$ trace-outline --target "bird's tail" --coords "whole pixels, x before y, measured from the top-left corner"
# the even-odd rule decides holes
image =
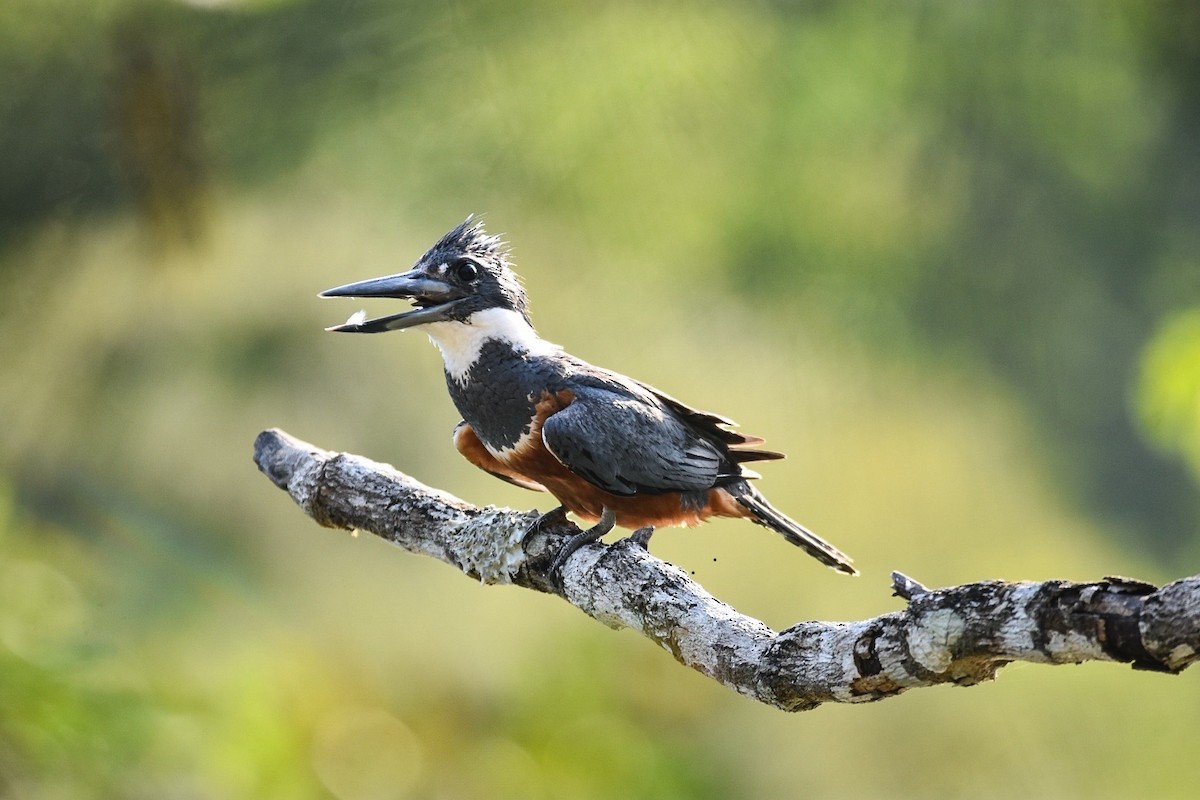
[[[808,554],[827,566],[848,575],[857,575],[858,571],[852,566],[852,559],[818,536],[773,507],[757,490],[743,480],[724,487],[749,514],[751,521],[769,528],[780,534],[792,544],[802,549]]]

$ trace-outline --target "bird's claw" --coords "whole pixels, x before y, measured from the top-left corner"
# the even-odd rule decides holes
[[[616,521],[615,514],[610,509],[605,508],[600,519],[591,527],[569,538],[565,541],[552,562],[549,571],[549,575],[558,582],[559,588],[563,588],[561,571],[567,560],[578,550],[582,547],[598,540],[613,529]]]
[[[568,522],[567,516],[568,512],[565,506],[561,505],[541,515],[531,523],[525,534],[526,539],[533,535],[544,531],[548,528],[564,525]]]
[[[649,552],[649,543],[652,536],[656,530],[654,526],[646,526],[631,533],[624,541],[628,541],[640,547],[647,552]]]

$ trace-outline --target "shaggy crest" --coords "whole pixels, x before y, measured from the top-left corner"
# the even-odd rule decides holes
[[[472,214],[456,227],[447,233],[427,251],[421,260],[431,262],[437,260],[438,256],[444,253],[453,253],[467,255],[505,267],[509,267],[510,246],[498,236],[487,233],[482,222]]]

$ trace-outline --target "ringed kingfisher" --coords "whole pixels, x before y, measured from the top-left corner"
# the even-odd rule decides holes
[[[367,321],[364,311],[328,331],[374,333],[420,327],[441,352],[448,391],[462,419],[453,432],[453,444],[470,463],[514,485],[552,494],[561,505],[533,524],[564,521],[568,511],[593,526],[565,542],[550,570],[555,575],[576,549],[603,536],[616,525],[635,531],[630,538],[645,547],[655,527],[695,525],[712,516],[742,518],[773,530],[827,566],[847,574],[858,574],[849,557],[772,506],[749,481],[759,476],[743,464],[782,458],[781,453],[760,449],[765,440],[731,430],[736,424],[724,417],[690,407],[659,390],[621,374],[589,364],[540,337],[532,325],[526,294],[510,264],[508,246],[472,216],[444,235],[407,272],[352,283],[322,292],[321,297],[394,298],[410,300],[415,309]]]

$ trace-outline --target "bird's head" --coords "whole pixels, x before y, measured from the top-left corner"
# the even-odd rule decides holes
[[[496,236],[488,235],[479,221],[469,217],[431,247],[408,272],[356,282],[324,291],[322,297],[396,298],[411,300],[416,309],[384,317],[368,320],[354,316],[347,323],[327,329],[338,332],[373,333],[410,328],[436,322],[466,322],[476,313],[493,309],[516,312],[529,323],[527,299],[518,277],[509,266],[507,245]]]

